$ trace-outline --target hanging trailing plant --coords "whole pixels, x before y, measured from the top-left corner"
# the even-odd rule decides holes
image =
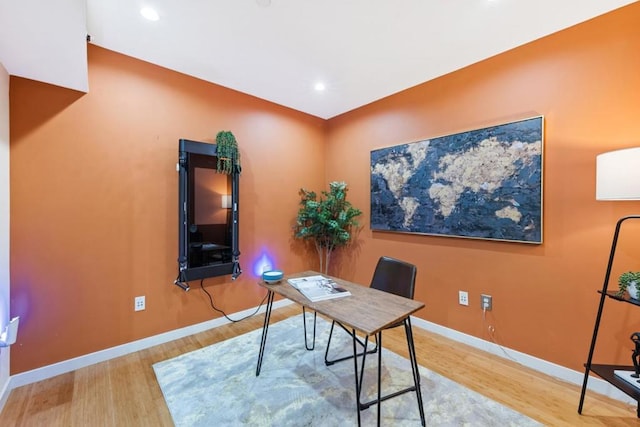
[[[240,155],[236,140],[232,132],[228,131],[221,131],[216,135],[217,157],[218,157],[217,164],[217,172],[226,174],[228,175],[232,173],[234,168],[234,166],[239,174],[241,169],[240,164]]]
[[[318,253],[320,262],[320,272],[328,274],[329,265],[331,253],[336,249],[346,245],[351,239],[352,228],[359,226],[356,217],[363,213],[359,209],[352,207],[351,203],[346,200],[347,186],[345,182],[334,181],[329,184],[330,191],[322,191],[322,197],[318,198],[315,192],[303,189],[299,191],[301,198],[296,224],[294,228],[295,237],[313,242]]]

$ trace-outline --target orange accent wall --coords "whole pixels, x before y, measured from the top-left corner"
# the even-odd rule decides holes
[[[602,284],[615,224],[620,215],[640,213],[639,202],[596,202],[595,197],[595,155],[606,151],[640,145],[640,2],[389,97],[328,121],[327,180],[341,179],[349,182],[351,202],[364,209],[364,226],[359,238],[358,266],[349,275],[357,281],[368,281],[376,259],[382,255],[396,256],[418,265],[418,283],[415,297],[425,302],[427,308],[418,314],[425,319],[579,371],[586,360]],[[544,244],[538,245],[377,232],[369,230],[369,170],[371,150],[535,116],[544,114]],[[617,361],[630,363],[631,333],[640,329],[640,308],[608,302],[595,356],[603,363]],[[640,227],[625,226],[616,259],[614,278],[624,270],[640,270],[640,246],[631,244],[639,239]],[[480,293],[493,295],[493,311],[482,317]],[[468,290],[470,307],[458,306],[458,290]]]
[[[204,281],[219,307],[229,314],[258,305],[266,293],[256,285],[253,264],[267,253],[278,267],[291,271],[310,268],[309,256],[292,237],[291,229],[298,206],[298,187],[323,188],[325,160],[325,121],[94,46],[89,46],[89,94],[83,94],[13,76],[10,89],[11,135],[10,153],[11,217],[11,314],[21,316],[19,344],[12,347],[11,370],[14,374],[221,316],[210,308],[208,299],[195,281],[187,294],[172,284],[177,275],[178,177],[176,170],[179,137],[213,143],[218,130],[232,130],[240,146],[243,171],[240,180],[240,245],[243,274],[233,283],[228,276]],[[136,295],[146,295],[146,311],[133,311],[133,300]]]
[[[213,140],[218,130],[232,130],[240,143],[243,166],[240,194],[241,251],[244,274],[233,284],[226,277],[204,281],[219,305],[230,313],[258,305],[264,294],[251,270],[252,264],[268,251],[280,268],[290,271],[316,267],[315,257],[290,237],[301,186],[320,191],[330,179],[348,181],[350,201],[365,212],[353,250],[332,257],[334,274],[367,284],[378,256],[390,254],[418,265],[417,298],[428,304],[419,317],[580,371],[585,361],[615,221],[622,215],[640,211],[639,203],[595,202],[595,155],[603,151],[638,145],[640,138],[640,26],[640,2],[329,120],[325,121],[94,46],[89,46],[89,94],[83,94],[19,78],[10,79],[11,137],[11,315],[21,315],[20,337],[12,349],[11,370],[14,374],[217,317],[196,285],[186,294],[172,284],[177,272],[177,139]],[[544,190],[544,245],[536,245],[374,232],[369,229],[369,152],[374,149],[538,115],[545,115]],[[640,329],[640,310],[629,305],[607,303],[597,358],[628,363],[631,333]],[[626,227],[616,261],[615,273],[640,268],[639,227]],[[483,319],[478,294],[492,294],[495,309]],[[146,294],[147,310],[134,313],[133,296]],[[457,290],[469,291],[470,307],[457,305]]]

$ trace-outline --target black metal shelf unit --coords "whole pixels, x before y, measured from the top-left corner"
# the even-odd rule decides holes
[[[621,226],[624,221],[632,219],[640,219],[638,215],[623,217],[617,222],[612,243],[609,259],[602,289],[598,291],[600,298],[599,306],[596,318],[589,352],[587,360],[585,364],[585,371],[579,404],[578,409],[578,413],[582,414],[582,411],[590,372],[594,373],[626,394],[636,400],[637,404],[637,415],[640,419],[640,389],[635,387],[624,380],[616,376],[614,370],[622,370],[633,371],[635,367],[628,365],[592,364],[592,361],[605,302],[606,300],[611,299],[616,301],[640,306],[640,301],[629,298],[625,296],[619,296],[616,292],[608,291],[608,286],[610,279],[613,262],[618,239]]]
[[[616,387],[637,401],[640,401],[640,389],[637,388],[631,385],[627,382],[617,377],[614,373],[615,370],[634,370],[633,366],[620,365],[591,364],[591,371]]]

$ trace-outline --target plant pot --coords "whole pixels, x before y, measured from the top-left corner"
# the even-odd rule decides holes
[[[627,288],[629,295],[632,299],[636,299],[636,300],[640,299],[640,296],[636,286],[636,282],[630,282]]]

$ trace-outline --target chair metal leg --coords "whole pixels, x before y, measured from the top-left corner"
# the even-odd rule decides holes
[[[307,336],[306,317],[306,311],[304,305],[303,308],[303,322],[304,328],[305,344],[305,348],[309,351],[314,350],[315,347],[316,329],[317,312],[314,311],[313,322],[313,339],[311,347],[308,344]]]
[[[367,344],[363,343],[357,335],[352,335],[352,331],[350,331],[338,322],[333,321],[330,330],[330,334],[329,336],[325,353],[325,365],[329,366],[335,363],[350,359],[355,356],[351,355],[342,357],[331,360],[328,359],[330,345],[334,328],[336,324],[349,334],[365,349],[367,348]],[[372,354],[376,352],[378,347],[377,340],[376,345],[373,349],[367,351],[368,354]],[[361,356],[365,353],[357,353],[355,357]]]
[[[265,319],[264,321],[262,335],[256,371],[256,376],[259,376],[263,359],[266,342],[271,311],[275,294],[271,291],[268,291],[267,302],[265,313]]]

